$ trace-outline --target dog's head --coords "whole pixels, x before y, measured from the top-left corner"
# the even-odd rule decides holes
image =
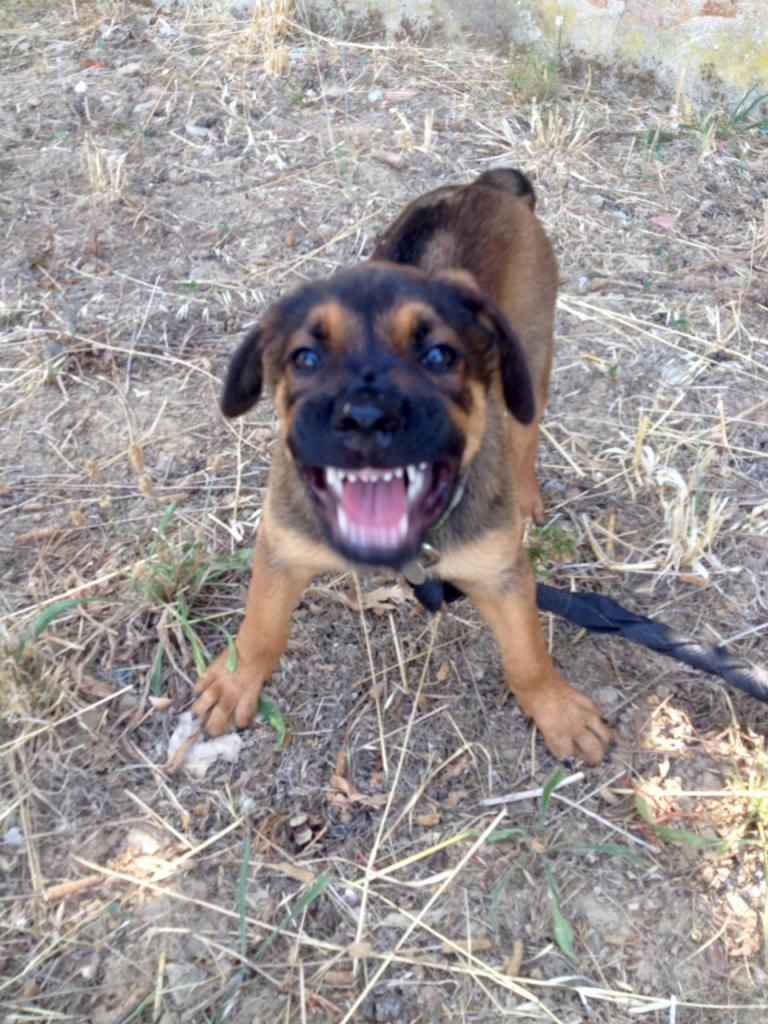
[[[384,263],[372,263],[302,287],[275,304],[245,338],[231,362],[222,395],[224,415],[240,416],[258,400],[264,381],[272,388],[281,427],[298,473],[335,549],[353,561],[398,568],[417,555],[427,532],[447,510],[459,480],[483,444],[489,391],[499,389],[512,416],[527,424],[535,413],[531,381],[521,346],[501,311],[479,289],[468,274],[451,271],[431,277],[416,269]]]

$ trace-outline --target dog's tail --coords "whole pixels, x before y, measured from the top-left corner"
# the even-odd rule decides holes
[[[536,198],[534,188],[528,177],[518,169],[501,167],[482,172],[473,184],[486,186],[509,191],[525,201],[531,210],[535,209]]]

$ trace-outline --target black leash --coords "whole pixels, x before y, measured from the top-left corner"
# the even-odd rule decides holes
[[[537,604],[540,610],[550,612],[590,631],[616,635],[680,661],[696,669],[719,676],[737,688],[764,702],[768,702],[768,672],[764,667],[745,665],[721,646],[685,637],[663,623],[632,612],[614,600],[598,593],[573,592],[537,583]],[[438,579],[429,579],[413,588],[416,597],[429,612],[437,612],[444,603],[451,603],[463,595],[459,589]]]

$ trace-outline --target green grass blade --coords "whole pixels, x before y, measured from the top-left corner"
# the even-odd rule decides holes
[[[747,104],[751,94],[758,89],[754,86],[748,90],[733,110],[728,120],[734,124],[743,123],[750,114],[765,101],[768,100],[768,92],[757,95],[752,101]],[[758,124],[762,122],[755,122]]]
[[[162,690],[163,649],[159,645],[154,658],[150,682],[150,691],[153,696],[162,696]]]
[[[196,672],[200,675],[204,674],[210,659],[207,651],[194,630],[190,624],[184,620],[180,620],[181,627],[184,634],[191,646]]]
[[[99,599],[96,597],[83,597],[63,600],[56,602],[39,613],[21,637],[17,649],[17,656],[21,655],[26,644],[33,642],[40,636],[55,619],[73,608],[78,607],[90,601]]]
[[[243,854],[239,877],[238,890],[238,909],[240,954],[245,959],[247,952],[247,935],[246,908],[247,886],[250,868],[251,843],[250,822],[246,811],[244,826]]]
[[[763,899],[762,920],[763,967],[768,969],[768,892],[766,892]],[[762,854],[764,874],[768,871],[768,844],[766,841],[766,833],[764,821],[762,817],[758,816],[756,824]]]
[[[550,804],[552,795],[555,789],[564,777],[564,772],[559,765],[550,775],[544,784],[540,800],[539,813],[539,821],[540,827],[543,825],[546,814]]]
[[[487,842],[501,842],[516,836],[527,835],[526,830],[519,827],[511,827],[509,828],[496,830],[490,833],[487,838]],[[482,834],[481,830],[473,829],[468,831],[467,834],[476,836]]]
[[[238,662],[238,654],[234,640],[231,635],[227,634],[227,644],[229,653],[225,664],[228,671],[232,672],[237,668]]]
[[[192,625],[187,602],[183,597],[179,596],[177,600],[177,606],[172,608],[173,612],[179,623],[183,632],[191,647],[196,670],[199,676],[204,673],[208,665],[210,658],[207,651]]]
[[[520,827],[513,827],[505,829],[499,829],[490,833],[487,838],[486,842],[502,842],[515,836],[528,836],[528,831]],[[475,837],[483,834],[481,829],[471,828],[460,834],[458,838]]]
[[[278,708],[270,701],[262,696],[259,703],[258,716],[276,731],[276,739],[273,749],[277,751],[281,750],[285,742],[287,731],[286,723],[282,714]]]
[[[287,928],[297,917],[329,887],[332,881],[331,874],[323,873],[314,882],[307,891],[303,894],[289,913],[275,930],[261,944],[254,955],[253,960],[257,962],[261,959],[283,930]]]
[[[497,938],[500,930],[498,916],[498,908],[505,890],[507,886],[518,869],[514,864],[508,868],[491,892],[491,899],[488,914],[488,919]]]
[[[120,1018],[117,1024],[129,1024],[140,1019],[145,1009],[152,1004],[154,997],[154,993],[151,993],[139,1001],[136,1005],[126,1016]]]
[[[165,532],[169,525],[177,509],[181,503],[181,499],[174,499],[167,507],[162,516],[156,531],[159,536],[164,536]]]
[[[637,866],[642,866],[644,862],[631,848],[618,844],[605,843],[603,844],[588,844],[577,846],[564,844],[556,849],[566,849],[571,853],[599,853],[622,858]]]
[[[244,981],[250,973],[246,967],[240,967],[235,973],[230,981],[220,1002],[211,1020],[211,1024],[221,1024],[225,1020],[234,1001],[238,991]]]
[[[672,845],[688,846],[697,849],[712,849],[721,852],[725,852],[727,845],[726,840],[719,838],[705,837],[692,832],[664,825],[655,825],[655,831],[659,838]]]
[[[578,955],[575,949],[573,930],[569,922],[563,914],[561,909],[559,895],[552,872],[548,864],[544,864],[550,901],[552,909],[554,934],[557,945],[565,955],[574,962],[578,960]]]
[[[646,800],[638,794],[635,799],[635,804],[638,811],[643,820],[652,827],[658,838],[667,843],[674,845],[684,845],[699,849],[714,849],[724,852],[728,845],[726,839],[700,836],[696,833],[666,825],[656,823]]]
[[[244,828],[243,851],[238,883],[238,915],[239,949],[241,957],[245,960],[247,956],[248,945],[246,912],[247,908],[247,886],[250,869],[251,855],[251,841],[250,820],[246,814],[244,820]],[[228,1015],[243,981],[249,976],[250,970],[243,964],[235,972],[218,1004],[211,1020],[211,1024],[221,1024]]]

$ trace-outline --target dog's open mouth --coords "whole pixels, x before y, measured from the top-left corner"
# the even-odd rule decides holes
[[[416,554],[424,531],[437,522],[449,504],[457,479],[457,466],[449,461],[432,462],[389,468],[365,467],[353,470],[330,467],[310,467],[303,470],[311,496],[330,528],[333,540],[342,552],[352,558],[373,563],[396,564]]]

